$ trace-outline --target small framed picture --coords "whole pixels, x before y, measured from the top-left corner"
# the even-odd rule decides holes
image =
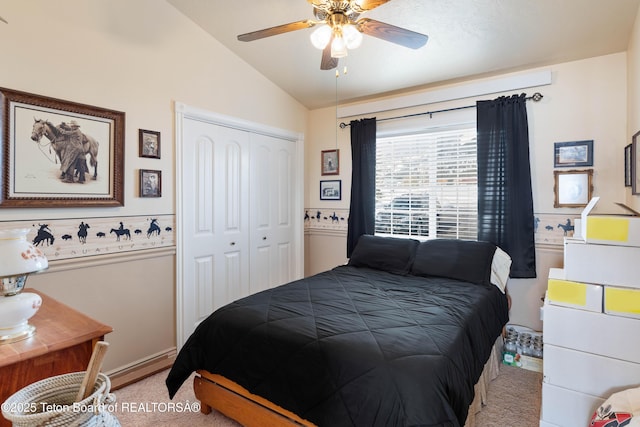
[[[593,166],[593,140],[585,140],[583,141],[561,142],[554,143],[554,167],[580,167]]]
[[[162,179],[160,170],[154,170],[140,169],[139,174],[140,190],[140,197],[161,197],[161,189]]]
[[[592,183],[593,169],[587,170],[554,171],[554,179],[555,183],[554,188],[554,207],[585,207],[591,199],[592,195]]]
[[[634,195],[640,195],[640,140],[638,139],[640,135],[640,130],[634,134],[632,138],[631,161],[631,171],[632,193]]]
[[[141,129],[139,129],[139,157],[153,158],[160,159],[161,137],[160,132],[153,131]]]
[[[341,200],[341,180],[325,180],[320,182],[320,200]]]
[[[334,150],[325,150],[321,152],[321,175],[339,175],[339,149]]]
[[[628,144],[625,148],[624,153],[624,158],[625,166],[624,171],[625,187],[632,187],[632,171],[633,167],[632,166],[632,144]]]

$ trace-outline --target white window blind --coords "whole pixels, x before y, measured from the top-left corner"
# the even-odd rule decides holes
[[[375,232],[379,235],[424,239],[441,238],[454,238],[475,240],[477,236],[477,187],[476,130],[474,126],[470,128],[438,130],[418,134],[378,138],[376,145],[376,213]]]

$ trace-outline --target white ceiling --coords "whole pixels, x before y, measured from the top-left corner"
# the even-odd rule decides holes
[[[308,108],[315,109],[336,104],[336,91],[340,103],[381,94],[391,93],[489,73],[513,71],[618,52],[626,50],[638,9],[640,0],[393,0],[361,15],[428,35],[430,40],[421,49],[413,50],[366,35],[360,48],[350,51],[348,57],[341,59],[339,66],[341,76],[336,81],[335,70],[327,71],[320,70],[321,52],[311,45],[309,36],[313,29],[304,29],[249,42],[237,41],[236,35],[305,19],[314,19],[311,5],[305,0],[166,0],[245,61]],[[344,64],[348,67],[346,75],[342,74]]]

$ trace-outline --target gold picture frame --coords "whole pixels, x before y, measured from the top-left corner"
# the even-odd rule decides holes
[[[592,180],[593,176],[593,169],[586,170],[554,171],[554,208],[567,207],[585,207],[591,199],[593,188]]]

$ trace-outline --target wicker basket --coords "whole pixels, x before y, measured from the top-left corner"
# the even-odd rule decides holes
[[[2,413],[4,417],[18,427],[53,426],[114,427],[120,427],[119,421],[109,410],[115,402],[115,397],[110,391],[110,380],[106,375],[99,373],[93,391],[87,398],[79,402],[75,400],[86,372],[79,372],[51,377],[34,383],[13,394],[2,405]]]

